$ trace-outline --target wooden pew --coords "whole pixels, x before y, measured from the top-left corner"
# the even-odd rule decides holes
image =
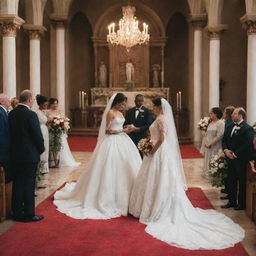
[[[0,167],[0,222],[5,220],[6,216],[6,201],[5,184],[5,178],[4,171],[2,167]]]
[[[251,169],[250,165],[248,166],[247,175],[247,182],[246,201],[246,212],[250,219],[256,223],[256,173],[253,173]]]

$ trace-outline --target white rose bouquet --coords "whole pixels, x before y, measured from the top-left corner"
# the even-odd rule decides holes
[[[153,145],[149,138],[144,138],[146,139],[141,139],[138,143],[138,149],[144,153],[146,154],[151,153],[149,152],[153,149]]]
[[[210,118],[209,117],[205,117],[201,119],[200,120],[198,123],[198,128],[202,131],[206,131],[210,122]]]
[[[218,154],[211,158],[211,159],[209,163],[209,175],[210,181],[213,187],[220,187],[224,185],[224,181],[227,176],[227,171],[228,167],[226,159],[222,154]]]

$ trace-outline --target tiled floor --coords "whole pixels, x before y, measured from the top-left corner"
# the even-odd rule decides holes
[[[224,202],[218,199],[221,195],[218,189],[213,189],[206,180],[202,178],[202,166],[203,162],[202,159],[187,159],[183,161],[188,185],[191,187],[198,187],[202,188],[206,195],[217,210],[224,213],[231,218],[237,223],[241,225],[246,231],[246,236],[243,242],[243,244],[250,256],[256,256],[256,225],[249,219],[244,211],[235,211],[232,209],[221,209],[220,207]],[[43,179],[41,184],[47,187],[44,189],[37,190],[36,194],[38,195],[36,199],[36,204],[39,204],[62,184],[66,181],[77,179],[84,170],[90,158],[92,153],[79,152],[74,154],[77,161],[81,162],[81,165],[79,167],[71,168],[51,169],[49,174],[44,175]],[[0,224],[0,234],[6,231],[14,222],[8,220]]]

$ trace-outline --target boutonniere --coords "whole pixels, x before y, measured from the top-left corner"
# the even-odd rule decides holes
[[[237,131],[238,131],[242,128],[240,126],[236,126],[235,129]]]

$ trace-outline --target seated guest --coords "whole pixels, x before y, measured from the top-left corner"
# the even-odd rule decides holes
[[[222,139],[224,132],[224,124],[223,120],[221,120],[222,116],[222,112],[220,108],[216,107],[215,107],[210,110],[209,114],[210,118],[210,123],[207,129],[204,140],[203,141],[200,152],[204,155],[204,157],[203,176],[208,179],[209,173],[209,163],[212,157],[218,153],[222,151]]]
[[[8,183],[12,179],[11,177],[9,165],[10,149],[10,136],[9,129],[8,116],[8,112],[7,112],[10,106],[10,101],[7,95],[3,94],[0,94],[0,166],[4,168],[5,176],[5,183]]]

